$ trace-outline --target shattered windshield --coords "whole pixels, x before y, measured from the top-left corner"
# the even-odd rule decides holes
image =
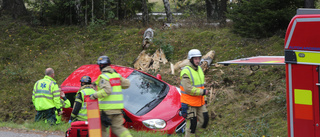
[[[131,80],[130,81],[130,87],[127,89],[123,89],[124,106],[126,110],[136,115],[142,115],[148,112],[161,102],[161,101],[167,93],[167,85],[164,83],[154,78],[140,72],[136,71],[133,71],[127,79]]]

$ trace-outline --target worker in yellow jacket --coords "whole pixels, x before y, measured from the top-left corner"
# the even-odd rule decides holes
[[[180,78],[181,82],[180,87],[182,93],[181,96],[181,106],[182,116],[186,118],[187,122],[185,133],[185,137],[194,136],[196,131],[197,126],[199,126],[203,128],[206,128],[208,123],[209,118],[208,117],[208,112],[206,108],[205,102],[205,98],[204,96],[208,94],[208,92],[204,87],[205,80],[204,78],[204,74],[201,67],[200,68],[200,63],[202,55],[200,51],[197,49],[193,49],[188,52],[188,58],[190,62],[184,67],[180,73]]]
[[[47,68],[45,72],[45,77],[35,83],[32,96],[32,101],[34,105],[37,112],[35,119],[36,122],[42,120],[47,120],[51,123],[49,124],[54,124],[56,123],[55,110],[57,110],[59,115],[60,111],[60,91],[58,85],[54,79],[55,74],[53,69],[51,68]]]
[[[77,91],[76,98],[74,104],[72,113],[71,114],[71,121],[69,122],[78,121],[86,121],[88,120],[87,113],[87,109],[86,102],[83,101],[85,101],[85,97],[89,97],[91,95],[96,92],[92,87],[91,85],[92,83],[91,77],[87,76],[83,76],[80,81],[81,83],[81,87],[78,92]]]
[[[100,108],[102,114],[101,115],[102,117],[106,117],[111,120],[111,125],[110,125],[113,133],[119,137],[132,137],[128,129],[126,129],[123,125],[124,122],[121,109],[122,110],[124,108],[123,99],[122,89],[124,89],[129,88],[130,84],[130,82],[128,79],[124,78],[119,74],[112,68],[110,67],[111,63],[111,62],[108,56],[100,56],[98,59],[97,64],[99,65],[101,73],[98,78],[95,82],[97,86],[98,90],[97,92],[90,96],[91,99],[95,99],[98,98],[99,104],[99,110]],[[102,124],[102,136],[107,136],[106,127],[106,125]]]
[[[57,109],[55,112],[56,120],[56,124],[60,124],[61,122],[63,112],[64,113],[62,109],[63,108],[67,108],[71,107],[71,103],[70,102],[65,96],[64,92],[60,90],[60,98],[61,96],[60,101],[60,112],[59,114]],[[47,120],[45,120],[45,123],[47,123]]]
[[[61,108],[60,106],[61,110],[60,108],[60,114],[58,114],[58,111],[55,112],[57,121],[56,120],[56,124],[60,124],[61,123],[62,115],[64,112],[63,113],[62,108],[67,108],[71,107],[71,103],[70,102],[66,97],[64,92],[60,90],[60,98],[61,96],[60,100]]]

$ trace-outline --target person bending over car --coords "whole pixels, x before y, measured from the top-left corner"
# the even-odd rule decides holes
[[[94,99],[98,98],[99,104],[99,108],[101,111],[101,119],[109,119],[111,120],[110,125],[113,133],[119,137],[132,137],[128,129],[127,129],[122,125],[124,122],[121,109],[122,110],[124,107],[123,100],[123,96],[122,89],[126,89],[130,87],[130,82],[128,79],[124,78],[112,68],[110,67],[111,63],[111,62],[108,56],[100,56],[98,59],[97,64],[99,65],[101,73],[95,82],[97,86],[98,91],[92,95],[91,94],[90,99]],[[102,122],[101,131],[102,129],[102,136],[107,136],[106,128],[108,126],[104,124],[106,122]]]
[[[186,117],[187,123],[185,133],[185,137],[195,136],[197,125],[203,127],[201,128],[205,128],[207,127],[209,118],[208,117],[208,112],[206,108],[205,102],[205,98],[204,96],[208,94],[208,92],[204,87],[205,78],[201,66],[200,68],[201,55],[202,57],[201,52],[197,49],[193,49],[188,52],[188,58],[190,62],[183,68],[180,74],[180,78],[181,82],[180,86],[181,92],[181,107],[182,115],[185,119]]]
[[[87,114],[87,110],[86,106],[85,97],[88,97],[96,92],[92,87],[91,82],[91,77],[87,76],[83,76],[80,81],[81,83],[81,87],[78,92],[77,91],[76,98],[74,104],[73,110],[71,114],[71,118],[69,122],[80,121],[87,121],[88,119]]]

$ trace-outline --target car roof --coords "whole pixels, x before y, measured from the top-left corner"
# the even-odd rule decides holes
[[[67,77],[61,85],[61,87],[80,87],[80,81],[81,77],[87,75],[85,76],[90,76],[92,80],[93,83],[98,77],[101,73],[98,65],[96,64],[90,64],[88,65],[84,65],[75,70],[74,72]],[[122,77],[127,78],[134,70],[133,68],[125,67],[124,66],[110,65],[110,66],[118,72]]]

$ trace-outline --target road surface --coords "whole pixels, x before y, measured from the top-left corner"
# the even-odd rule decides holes
[[[21,129],[15,129],[4,127],[0,127],[0,137],[63,137],[65,136],[64,132],[58,131],[37,131]]]

